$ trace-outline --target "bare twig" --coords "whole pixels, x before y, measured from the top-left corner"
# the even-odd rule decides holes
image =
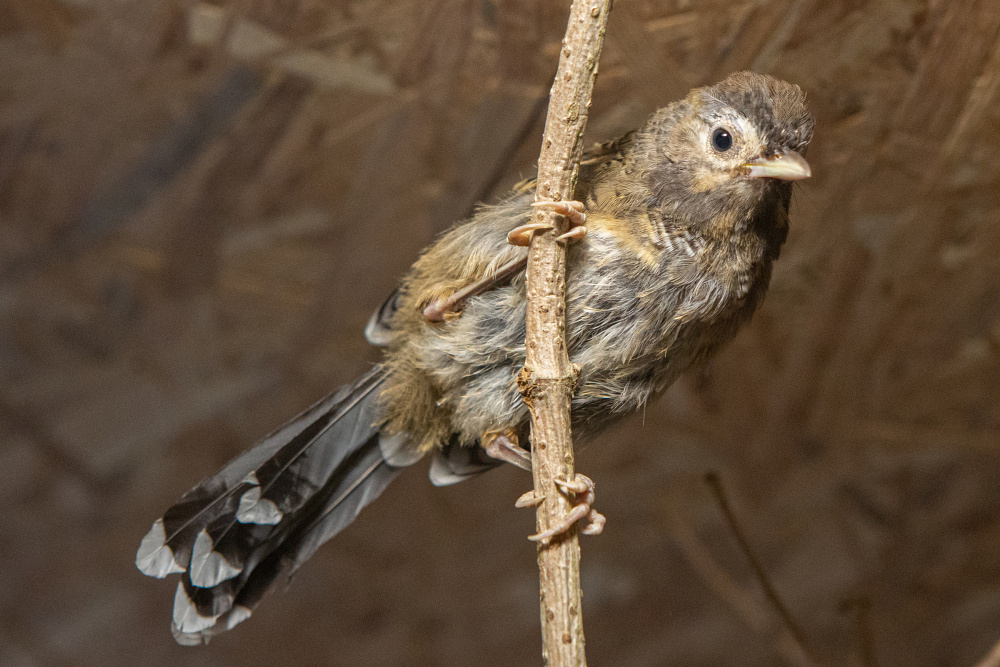
[[[814,665],[824,664],[809,648],[803,632],[782,600],[759,559],[753,551],[729,503],[725,490],[719,477],[716,473],[707,473],[705,479],[713,493],[726,519],[731,531],[736,539],[762,587],[765,594],[779,615],[791,636]]]
[[[872,604],[870,598],[865,595],[857,595],[844,600],[841,605],[841,611],[846,612],[853,612],[857,629],[860,663],[863,667],[877,667],[874,640],[869,616]]]
[[[566,231],[566,221],[550,212],[536,211],[533,221],[553,225],[553,230],[535,235],[530,246],[527,274],[526,364],[517,381],[532,414],[532,457],[535,497],[544,498],[537,511],[537,524],[540,532],[560,523],[570,510],[570,504],[553,483],[555,478],[573,479],[575,474],[570,427],[570,402],[577,377],[568,356],[565,338],[565,249],[555,236]],[[573,200],[584,131],[611,0],[574,0],[552,90],[539,160],[536,201]],[[540,597],[544,664],[561,667],[585,665],[579,570],[580,552],[576,527],[548,544],[539,543]]]
[[[25,434],[39,449],[54,467],[60,469],[82,483],[85,488],[97,496],[104,496],[113,491],[116,478],[102,475],[96,472],[84,461],[75,456],[53,438],[41,422],[33,416],[17,408],[4,399],[0,399],[0,420],[13,430]]]
[[[813,667],[811,661],[785,627],[780,623],[763,607],[721,566],[672,502],[666,509],[666,516],[671,525],[671,533],[681,552],[706,586],[727,604],[736,615],[757,634],[767,639],[787,664],[793,667]]]

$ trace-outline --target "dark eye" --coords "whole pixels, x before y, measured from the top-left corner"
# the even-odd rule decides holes
[[[732,135],[730,133],[727,129],[721,127],[714,129],[712,136],[712,147],[719,152],[726,152],[732,147],[733,141]]]

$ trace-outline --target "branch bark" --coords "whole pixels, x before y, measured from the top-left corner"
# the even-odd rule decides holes
[[[551,224],[554,229],[533,236],[529,251],[527,271],[527,309],[526,364],[518,376],[520,390],[532,414],[531,440],[535,497],[544,498],[536,513],[539,533],[560,522],[570,510],[570,504],[554,484],[556,477],[572,480],[575,474],[570,424],[570,406],[577,375],[569,359],[565,336],[565,246],[554,239],[566,230],[567,223],[561,216],[539,209],[532,221]],[[556,77],[553,83],[538,166],[536,201],[572,200],[582,152],[582,142],[611,0],[573,0]],[[567,533],[538,548],[544,664],[557,667],[586,665],[579,572],[580,553],[576,526]]]

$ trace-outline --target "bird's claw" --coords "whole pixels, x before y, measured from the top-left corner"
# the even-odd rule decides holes
[[[584,238],[587,232],[586,227],[582,226],[571,227],[570,230],[556,238],[557,241],[565,241],[578,240]]]
[[[512,464],[527,471],[531,471],[531,453],[519,446],[516,434],[510,431],[490,432],[484,435],[481,441],[484,442],[483,448],[489,457]]]
[[[566,241],[582,239],[587,233],[585,225],[586,216],[583,203],[575,201],[541,201],[532,203],[532,207],[545,209],[567,218],[570,228],[567,232],[557,237],[557,240]],[[551,225],[544,223],[528,223],[511,230],[508,235],[508,242],[513,245],[522,246],[529,245],[534,232],[551,229]]]
[[[515,508],[520,508],[533,507],[538,505],[544,501],[545,495],[540,496],[535,494],[534,490],[530,490],[519,497],[515,503]]]
[[[532,237],[534,232],[551,229],[551,225],[543,223],[529,223],[518,227],[510,231],[507,238],[509,244],[517,246],[528,246]]]
[[[566,217],[571,227],[583,226],[586,221],[585,207],[583,203],[575,200],[569,201],[539,201],[531,203],[533,208],[542,208]]]
[[[553,480],[556,485],[563,493],[579,495],[584,493],[586,502],[593,502],[595,485],[589,477],[577,473],[572,481],[560,478]]]
[[[565,533],[577,522],[585,518],[588,522],[581,532],[587,535],[596,535],[602,532],[606,521],[605,517],[591,507],[596,499],[594,482],[587,476],[576,473],[572,479],[557,478],[553,480],[557,488],[561,493],[572,496],[573,508],[559,524],[528,538],[547,545],[553,537]],[[511,431],[492,431],[484,434],[481,439],[482,446],[487,454],[492,458],[510,463],[528,471],[532,469],[530,452],[519,446],[517,435]],[[537,506],[545,500],[546,496],[531,490],[520,496],[515,503],[515,507],[520,508]]]
[[[575,504],[563,520],[558,524],[527,539],[546,545],[555,537],[564,533],[580,520],[586,518],[588,522],[581,532],[587,535],[597,535],[602,532],[606,522],[606,518],[591,507],[596,499],[594,482],[588,477],[577,473],[572,480],[562,479],[553,480],[558,489],[565,494],[572,494]],[[534,504],[540,503],[543,498],[537,500],[533,492],[529,492],[518,499],[518,507],[524,507],[529,506],[529,499]]]

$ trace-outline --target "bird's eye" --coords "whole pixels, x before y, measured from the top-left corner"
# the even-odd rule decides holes
[[[713,130],[711,143],[713,148],[718,152],[726,152],[732,147],[733,141],[732,136],[728,130],[722,127],[720,127]]]

